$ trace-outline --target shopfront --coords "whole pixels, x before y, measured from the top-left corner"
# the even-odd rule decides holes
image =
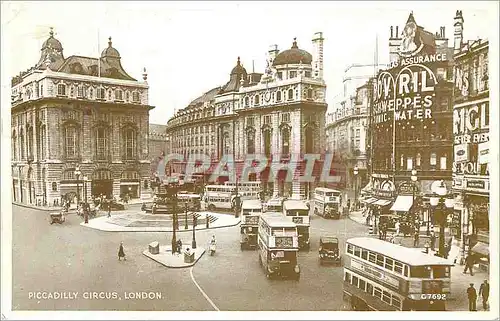
[[[121,174],[120,185],[120,197],[124,198],[126,194],[126,196],[131,199],[135,199],[140,197],[140,193],[139,189],[140,185],[140,180],[137,171],[127,170],[129,171],[125,171]]]

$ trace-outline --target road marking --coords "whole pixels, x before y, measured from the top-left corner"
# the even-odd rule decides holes
[[[199,290],[201,293],[205,298],[212,306],[216,311],[220,311],[219,309],[209,297],[203,290],[196,281],[193,275],[193,268],[195,267],[191,267],[190,270],[190,275],[193,282]]]

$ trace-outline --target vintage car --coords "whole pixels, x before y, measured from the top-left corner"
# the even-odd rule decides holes
[[[337,265],[341,265],[341,257],[339,249],[339,243],[338,238],[330,236],[320,236],[319,251],[319,261],[321,266],[325,263],[331,263]]]
[[[101,206],[100,209],[104,211],[108,211],[108,208],[111,207],[111,210],[124,210],[125,208],[124,204],[115,200],[105,200]]]

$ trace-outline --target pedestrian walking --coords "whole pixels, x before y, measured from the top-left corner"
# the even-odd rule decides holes
[[[435,249],[436,236],[434,230],[432,230],[430,234],[430,242],[431,250],[434,251]]]
[[[490,286],[487,280],[483,280],[485,281],[481,284],[479,291],[479,296],[483,298],[482,299],[483,310],[487,311],[488,309],[488,303]]]
[[[399,236],[400,232],[400,225],[401,225],[399,221],[398,220],[395,224],[396,233],[395,231],[396,236]]]
[[[177,240],[177,253],[180,254],[181,254],[182,246],[182,242],[179,238],[179,240]]]
[[[473,270],[473,266],[475,262],[475,258],[474,258],[473,254],[468,254],[465,260],[465,270],[464,268],[463,274],[466,274],[468,269],[469,269],[471,277],[472,276],[474,275]]]
[[[384,223],[383,226],[383,230],[382,228],[383,234],[383,240],[385,241],[387,239],[387,235],[388,227],[387,223]]]
[[[123,259],[126,260],[126,258],[123,246],[123,242],[120,242],[120,248],[119,246],[118,257],[120,261],[123,257]]]
[[[467,290],[468,299],[469,303],[469,311],[477,311],[476,304],[477,297],[477,293],[473,283],[470,283],[470,287]]]
[[[108,212],[107,217],[110,218],[111,218],[111,205],[108,201]]]
[[[89,215],[89,211],[87,207],[86,208],[85,204],[82,206],[83,210],[84,220],[85,224],[88,224]]]
[[[348,212],[351,208],[351,202],[349,198],[347,201],[347,206]]]
[[[417,229],[414,234],[414,245],[412,246],[417,247],[419,246],[419,232]]]

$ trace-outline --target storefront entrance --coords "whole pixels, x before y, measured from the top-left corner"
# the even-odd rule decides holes
[[[92,195],[97,197],[103,194],[105,197],[110,198],[112,197],[113,187],[113,181],[111,180],[92,180],[91,187],[91,193]]]
[[[139,198],[139,187],[138,183],[135,185],[123,185],[123,182],[122,185],[120,187],[120,197],[123,198],[127,195],[129,199],[134,199]]]

